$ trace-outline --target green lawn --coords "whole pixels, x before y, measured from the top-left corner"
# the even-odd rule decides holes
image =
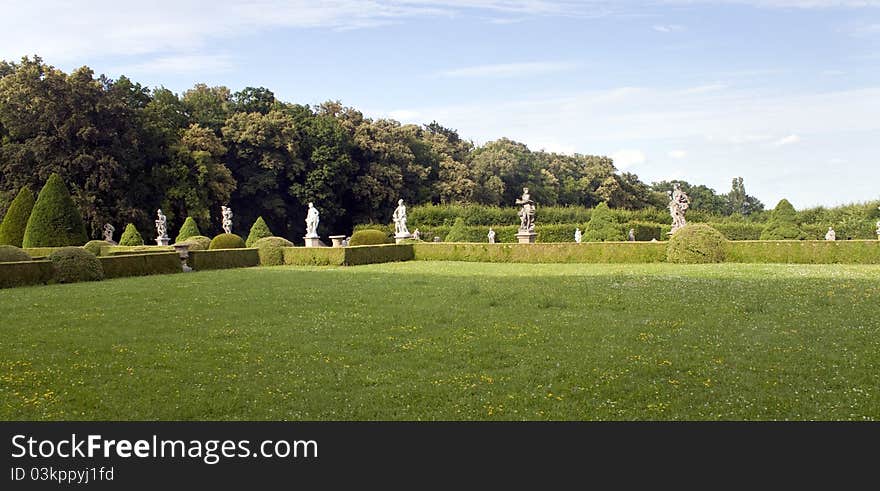
[[[253,268],[0,290],[0,419],[148,419],[434,420],[445,419],[880,419],[880,266],[705,265],[552,265],[410,262],[346,268]]]

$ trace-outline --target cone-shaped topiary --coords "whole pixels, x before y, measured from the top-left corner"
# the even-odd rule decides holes
[[[39,194],[29,218],[22,242],[23,247],[42,247],[79,246],[84,244],[88,240],[82,218],[78,209],[75,205],[66,186],[58,174],[53,173],[49,178]]]
[[[133,224],[129,223],[126,227],[120,239],[119,244],[121,246],[140,246],[144,245],[143,239],[139,232]]]
[[[671,238],[667,246],[667,261],[671,263],[714,263],[723,262],[725,257],[725,247],[726,239],[723,234],[710,226],[699,224],[689,224],[677,231]]]
[[[261,265],[270,266],[280,265],[284,264],[283,252],[283,248],[288,247],[292,247],[295,245],[286,239],[279,237],[264,237],[254,242],[251,246],[258,249]]]
[[[32,259],[30,255],[23,250],[17,247],[9,245],[0,245],[0,262],[12,262],[31,261]]]
[[[349,243],[350,246],[375,245],[384,244],[389,242],[389,239],[386,233],[380,230],[368,229],[367,229],[354,232]]]
[[[101,263],[96,256],[80,247],[65,247],[54,251],[47,257],[53,264],[55,271],[55,280],[60,283],[70,283],[84,281],[100,281],[105,277]]]
[[[453,225],[450,229],[445,238],[445,242],[468,242],[468,236],[467,234],[468,230],[463,217],[457,217]]]
[[[0,226],[0,245],[9,245],[17,247],[21,247],[23,242],[23,238],[29,218],[35,203],[33,194],[29,187],[25,186],[20,191],[16,197],[12,202]]]
[[[238,235],[229,233],[225,233],[217,236],[212,239],[209,246],[209,250],[220,249],[230,249],[245,248],[246,246],[244,240]]]
[[[184,223],[181,227],[178,235],[175,240],[176,243],[181,243],[187,240],[192,237],[197,236],[201,236],[201,234],[197,224],[192,217],[187,217]]]
[[[263,218],[260,215],[256,220],[250,230],[246,243],[246,247],[252,247],[254,243],[260,239],[273,236],[273,235]]]
[[[620,241],[624,239],[622,231],[614,221],[610,210],[606,202],[601,203],[592,210],[591,217],[584,234],[583,239],[587,241]]]
[[[210,247],[211,239],[208,237],[198,235],[189,238],[182,243],[189,245],[189,250],[206,250]]]
[[[794,240],[806,238],[806,235],[797,224],[797,212],[788,200],[782,199],[777,205],[772,214],[770,220],[763,230],[760,237],[761,240]]]
[[[110,246],[114,245],[109,242],[102,240],[91,240],[84,245],[82,248],[88,251],[97,256],[100,256],[102,246]]]

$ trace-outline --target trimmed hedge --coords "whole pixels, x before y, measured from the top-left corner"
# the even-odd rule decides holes
[[[275,266],[284,264],[284,260],[283,249],[287,247],[292,247],[295,245],[290,241],[281,237],[264,237],[254,242],[253,247],[259,250],[260,264],[264,266]]]
[[[51,283],[54,279],[55,271],[53,263],[49,260],[33,261],[29,261],[0,263],[0,288],[7,288]]]
[[[726,239],[720,232],[705,224],[688,224],[673,235],[667,245],[667,262],[674,263],[718,263],[724,261]]]
[[[133,254],[104,257],[99,257],[104,273],[104,278],[112,278],[178,273],[182,272],[180,256],[175,252],[160,252],[162,253]]]
[[[24,248],[22,249],[32,257],[30,258],[46,258],[50,254],[55,251],[61,249],[61,247],[39,247],[35,248]]]
[[[208,250],[210,246],[211,239],[208,237],[198,235],[190,237],[185,241],[181,243],[189,245],[189,251],[198,250]]]
[[[155,253],[175,251],[172,246],[149,246],[145,245],[139,246],[132,246],[110,245],[101,247],[101,256],[114,256],[126,254],[132,254]]]
[[[666,244],[662,242],[594,242],[581,244],[569,243],[518,244],[489,244],[475,243],[463,244],[429,243],[413,244],[414,259],[419,260],[530,263],[649,263],[666,261]]]
[[[16,262],[29,261],[33,258],[26,252],[18,247],[10,245],[0,245],[0,262]]]
[[[722,233],[728,240],[759,240],[766,224],[757,223],[739,222],[740,223],[730,222],[728,223],[708,223],[708,225]]]
[[[311,265],[326,266],[340,266],[345,264],[346,248],[291,247],[282,248],[283,260],[285,265],[294,265],[307,266]]]
[[[258,266],[260,263],[260,259],[258,250],[253,248],[239,248],[237,249],[219,249],[203,251],[190,251],[187,264],[195,271],[218,269],[226,269]]]
[[[39,247],[80,246],[86,243],[88,239],[83,221],[79,210],[74,203],[66,186],[58,174],[53,173],[49,178],[40,192],[29,217],[22,241],[23,247]]]
[[[348,266],[393,262],[408,261],[414,259],[413,244],[385,244],[376,246],[358,246],[343,248],[345,252],[345,257],[344,264]]]
[[[414,259],[413,244],[380,244],[382,245],[355,246],[343,248],[322,248],[288,247],[283,249],[284,265],[322,265],[351,266],[381,263],[407,261]]]
[[[23,242],[23,238],[29,218],[35,203],[33,194],[29,187],[24,186],[10,205],[5,216],[0,224],[0,245],[9,245],[17,247],[21,247]]]
[[[253,247],[254,243],[263,238],[273,237],[273,235],[267,224],[261,216],[259,216],[251,228],[247,239],[245,242],[246,247]]]
[[[137,229],[134,224],[128,223],[120,239],[119,244],[121,246],[143,246],[144,244],[143,238]]]
[[[86,281],[100,281],[105,277],[101,263],[95,255],[79,247],[64,247],[50,254],[48,258],[53,264],[55,271],[54,279],[59,283],[70,283]]]
[[[237,249],[246,247],[244,240],[238,235],[230,233],[225,233],[218,235],[211,240],[208,250],[229,249]]]
[[[83,248],[88,251],[97,256],[101,256],[101,251],[103,247],[109,247],[115,245],[103,240],[91,240],[84,245]]]
[[[880,264],[880,241],[874,240],[858,240],[836,241],[814,240],[793,240],[789,241],[730,241],[725,244],[726,262],[745,263],[838,264]]]
[[[367,229],[363,230],[358,230],[353,233],[349,242],[349,246],[379,245],[388,243],[393,241],[386,232],[374,229]]]
[[[179,231],[178,235],[175,239],[175,243],[180,243],[189,239],[196,236],[201,236],[201,233],[195,220],[191,217],[187,217],[184,222]]]

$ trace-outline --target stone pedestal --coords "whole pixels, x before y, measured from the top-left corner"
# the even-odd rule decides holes
[[[170,243],[170,238],[166,236],[162,237],[160,237],[156,239],[157,245],[162,246],[168,246]]]
[[[404,242],[405,240],[413,238],[411,234],[403,234],[401,235],[396,235],[394,236],[396,244],[400,244]]]
[[[334,236],[329,236],[332,242],[332,247],[336,248],[337,247],[342,247],[342,243],[346,236],[344,235],[332,235]]]
[[[325,247],[325,245],[321,242],[320,237],[304,237],[305,245],[305,247]]]
[[[516,234],[516,236],[519,244],[532,244],[536,242],[537,233],[533,232],[520,232]]]
[[[183,272],[191,272],[192,268],[188,266],[187,262],[189,254],[188,253],[189,245],[185,243],[180,244],[174,244],[174,249],[178,254],[180,258]]]

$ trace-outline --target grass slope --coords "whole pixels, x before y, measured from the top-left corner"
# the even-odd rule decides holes
[[[98,283],[29,287],[0,291],[0,419],[654,419],[880,419],[880,266],[805,265],[590,265],[415,262],[356,267],[291,267],[255,268],[112,280]]]

